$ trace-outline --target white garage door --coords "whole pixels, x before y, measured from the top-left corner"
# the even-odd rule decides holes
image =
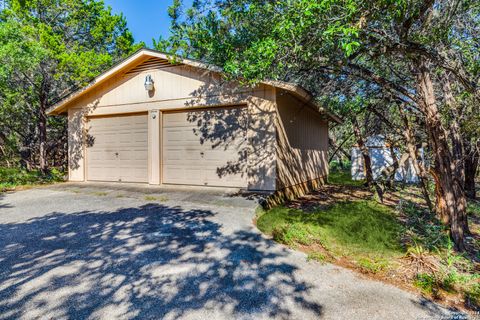
[[[215,108],[187,111],[164,113],[163,118],[163,143],[162,158],[163,168],[162,173],[163,183],[172,184],[201,185],[210,186],[247,187],[246,164],[247,126],[248,122],[247,107],[229,107],[227,108]]]
[[[89,118],[87,126],[88,130],[87,147],[87,180],[96,181],[148,182],[148,123],[146,114],[111,117]]]

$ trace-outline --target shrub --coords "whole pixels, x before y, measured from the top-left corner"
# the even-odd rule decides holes
[[[398,211],[405,215],[406,221],[405,233],[408,244],[413,245],[420,245],[431,251],[447,248],[450,241],[446,227],[434,216],[428,212],[419,208],[416,204],[409,201],[401,201],[397,207]]]
[[[0,191],[4,190],[13,189],[18,186],[25,185],[44,184],[63,181],[64,179],[64,173],[54,167],[48,174],[44,175],[38,170],[34,170],[28,171],[23,169],[17,168],[0,168]]]
[[[424,273],[418,273],[416,276],[414,281],[414,285],[420,288],[424,292],[430,294],[436,295],[438,293],[439,285],[438,287],[438,282],[436,277],[434,274]]]
[[[466,290],[465,294],[465,298],[467,305],[473,309],[478,310],[480,311],[480,283],[475,283],[475,284],[471,286]]]

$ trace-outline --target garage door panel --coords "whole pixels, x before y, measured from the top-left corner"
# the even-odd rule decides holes
[[[198,181],[203,179],[203,170],[200,166],[194,167],[190,167],[186,168],[185,166],[181,165],[165,165],[164,168],[164,181],[169,181],[165,183],[182,184],[191,184],[191,181],[194,180]]]
[[[201,161],[202,157],[200,153],[198,152],[189,152],[184,150],[181,150],[177,151],[169,151],[167,155],[164,158],[164,162],[168,164],[171,162],[173,163],[173,162],[179,165],[192,165],[192,161]]]
[[[95,152],[89,153],[88,159],[91,167],[95,167],[102,166],[112,163],[112,161],[116,161],[116,157],[113,150],[112,151],[106,152]],[[96,162],[92,164],[91,162]]]
[[[148,180],[148,176],[147,172],[144,167],[144,166],[135,167],[127,166],[123,166],[125,167],[120,167],[121,171],[119,178],[119,181],[128,182],[144,182]]]
[[[111,181],[110,177],[114,176],[116,172],[118,169],[115,167],[108,167],[104,166],[106,167],[97,167],[89,168],[89,174],[94,177],[96,177],[98,181]]]
[[[125,165],[124,166],[131,163],[136,163],[137,166],[141,166],[145,164],[143,163],[148,160],[147,155],[142,153],[143,152],[131,151],[122,151],[119,155],[118,157],[121,163],[125,163]]]
[[[232,161],[239,160],[245,153],[241,145],[239,148],[215,149],[217,150],[206,150],[204,153],[204,157],[202,158],[206,161],[215,161],[220,163],[224,163],[227,161]]]
[[[94,118],[89,119],[89,129],[88,133],[92,142],[87,149],[87,179],[94,181],[113,181],[136,182],[148,182],[148,129],[147,114],[140,115],[124,116],[116,117]]]
[[[198,146],[199,141],[199,137],[193,134],[194,133],[190,130],[184,130],[168,128],[164,128],[164,140],[167,146],[168,145],[175,145],[179,143],[181,144],[179,145],[185,145]]]
[[[169,113],[163,114],[163,148],[162,152],[163,164],[163,183],[238,187],[246,187],[245,161],[246,135],[247,111],[246,107],[233,107],[229,108],[218,108]]]

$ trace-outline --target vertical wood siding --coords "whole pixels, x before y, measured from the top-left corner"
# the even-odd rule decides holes
[[[325,178],[328,174],[328,125],[327,121],[321,119],[321,116],[306,105],[284,91],[279,90],[277,96],[278,118],[277,130],[278,134],[277,139],[277,175],[278,189],[280,189],[292,186],[319,178]]]

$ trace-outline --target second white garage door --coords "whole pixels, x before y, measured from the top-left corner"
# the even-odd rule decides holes
[[[96,181],[148,182],[148,126],[146,113],[137,115],[131,115],[110,117],[90,118],[87,126],[88,130],[87,147],[87,180]]]
[[[163,168],[162,173],[163,183],[176,184],[235,187],[247,187],[246,171],[247,145],[247,134],[248,116],[246,107],[228,107],[164,113],[163,117],[162,158]]]

